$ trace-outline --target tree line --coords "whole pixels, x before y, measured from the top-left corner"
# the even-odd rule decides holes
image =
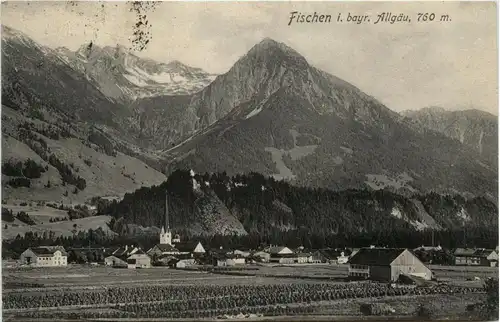
[[[467,245],[492,247],[497,242],[498,212],[496,205],[485,198],[479,197],[467,199],[458,195],[441,195],[433,193],[406,197],[387,190],[354,190],[334,191],[321,188],[299,187],[255,173],[230,177],[223,173],[195,175],[194,179],[199,183],[201,192],[212,192],[243,225],[248,234],[275,243],[283,242],[294,243],[297,239],[301,243],[321,246],[332,244],[367,244],[374,243],[414,247],[431,243],[433,229],[435,233],[435,242],[450,248]],[[164,218],[166,192],[169,197],[170,226],[175,230],[189,230],[190,225],[206,215],[195,206],[200,194],[194,190],[190,171],[177,170],[170,175],[167,181],[158,186],[144,187],[125,195],[122,201],[101,202],[98,213],[114,217],[113,224],[119,223],[119,227],[110,228],[119,233],[129,224],[162,227]],[[423,210],[435,220],[434,227],[422,217]],[[462,219],[463,213],[468,218]]]

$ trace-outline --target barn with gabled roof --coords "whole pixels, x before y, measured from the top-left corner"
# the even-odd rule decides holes
[[[356,278],[362,278],[380,281],[397,281],[401,275],[417,277],[427,280],[432,279],[432,273],[430,269],[415,256],[412,252],[407,249],[401,248],[361,248],[349,261],[349,277]]]

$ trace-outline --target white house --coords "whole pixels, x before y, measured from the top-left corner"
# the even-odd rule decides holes
[[[21,254],[20,259],[21,264],[39,267],[56,267],[67,266],[67,253],[63,246],[46,246],[42,247],[29,248]]]
[[[127,260],[128,267],[129,269],[142,268],[150,268],[151,266],[151,259],[148,255],[141,251],[139,251],[128,257]]]
[[[221,267],[230,266],[245,265],[246,261],[245,258],[238,255],[222,254],[218,254],[214,256],[214,265],[217,266]]]
[[[313,259],[312,258],[312,254],[308,253],[300,253],[296,254],[296,263],[302,264],[307,263],[312,263]]]
[[[497,252],[493,250],[480,248],[478,249],[471,248],[467,249],[461,248],[457,248],[454,253],[455,259],[455,265],[460,265],[487,266],[496,267],[498,266],[499,256]]]

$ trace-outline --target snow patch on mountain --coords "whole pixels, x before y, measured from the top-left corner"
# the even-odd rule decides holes
[[[132,73],[130,74],[124,74],[123,76],[130,82],[135,85],[140,87],[144,87],[148,85],[149,84],[142,79],[136,76],[138,75]]]
[[[109,47],[101,47],[94,45],[83,44],[75,53],[64,47],[55,49],[61,61],[87,76],[100,90],[105,95],[114,99],[129,101],[141,98],[169,95],[185,95],[197,92],[209,85],[217,76],[208,73],[199,68],[190,67],[177,61],[166,64],[136,56],[123,46]]]

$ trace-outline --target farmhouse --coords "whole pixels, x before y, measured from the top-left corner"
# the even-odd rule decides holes
[[[172,266],[172,263],[176,263],[178,260],[175,256],[171,255],[162,255],[158,256],[154,255],[155,256],[150,256],[150,257],[152,260],[153,265],[158,266]]]
[[[269,262],[272,263],[289,264],[294,263],[296,259],[296,255],[294,254],[292,250],[287,247],[281,246],[273,246],[269,247],[268,251],[270,255]]]
[[[325,249],[318,250],[312,253],[309,262],[312,263],[321,263],[340,264],[346,264],[349,258],[350,251],[346,249],[339,249],[323,248]]]
[[[268,252],[262,251],[257,251],[252,254],[251,253],[251,258],[257,261],[258,262],[269,262],[270,258],[270,254]]]
[[[217,254],[213,254],[213,265],[216,266],[220,267],[231,266],[244,265],[246,262],[245,258],[239,255],[227,254],[215,253]]]
[[[267,249],[267,250],[271,257],[278,255],[293,254],[293,251],[287,247],[283,246],[272,246]]]
[[[129,269],[142,268],[150,268],[151,266],[151,258],[141,250],[137,252],[128,257],[127,260],[128,267]]]
[[[183,259],[177,260],[176,264],[175,262],[175,267],[178,268],[185,268],[196,264],[196,263],[195,259],[191,258],[192,259]]]
[[[112,252],[110,256],[107,256],[104,260],[106,266],[121,267],[125,267],[129,266],[128,264],[128,260],[131,256],[136,255],[145,255],[144,251],[139,247],[129,246],[128,245],[119,248]],[[138,257],[141,258],[141,256]]]
[[[121,247],[112,252],[111,255],[113,255],[119,257],[127,257],[138,252],[142,250],[138,247],[130,246],[130,248],[128,245]]]
[[[178,249],[173,246],[169,244],[157,244],[147,251],[147,254],[155,258],[159,258],[162,256],[170,255],[171,256],[178,255],[181,253]]]
[[[29,248],[22,253],[20,257],[21,264],[29,265],[39,267],[56,267],[67,266],[67,253],[63,246],[45,246],[41,247]]]
[[[301,252],[296,254],[296,259],[295,263],[311,263],[312,261],[312,254],[308,253]]]
[[[127,267],[128,265],[126,261],[121,258],[112,255],[105,258],[105,264],[106,266],[119,267]]]
[[[325,263],[328,261],[327,259],[321,251],[317,250],[312,253],[310,259],[311,257],[311,263]]]
[[[205,250],[200,241],[189,241],[187,242],[180,242],[175,244],[175,248],[179,250],[181,254],[185,254],[200,255],[205,254]]]
[[[248,258],[250,255],[251,254],[250,251],[246,250],[235,250],[231,252],[233,253],[232,254],[240,256],[244,258]]]
[[[397,281],[401,275],[407,275],[416,276],[429,281],[432,277],[432,271],[426,266],[411,252],[407,249],[383,248],[361,248],[349,261],[349,277],[354,278],[361,278],[382,281]]]
[[[484,266],[489,266],[494,267],[498,266],[499,255],[496,251],[485,249],[459,248],[454,251],[455,260],[455,264],[458,265]]]

